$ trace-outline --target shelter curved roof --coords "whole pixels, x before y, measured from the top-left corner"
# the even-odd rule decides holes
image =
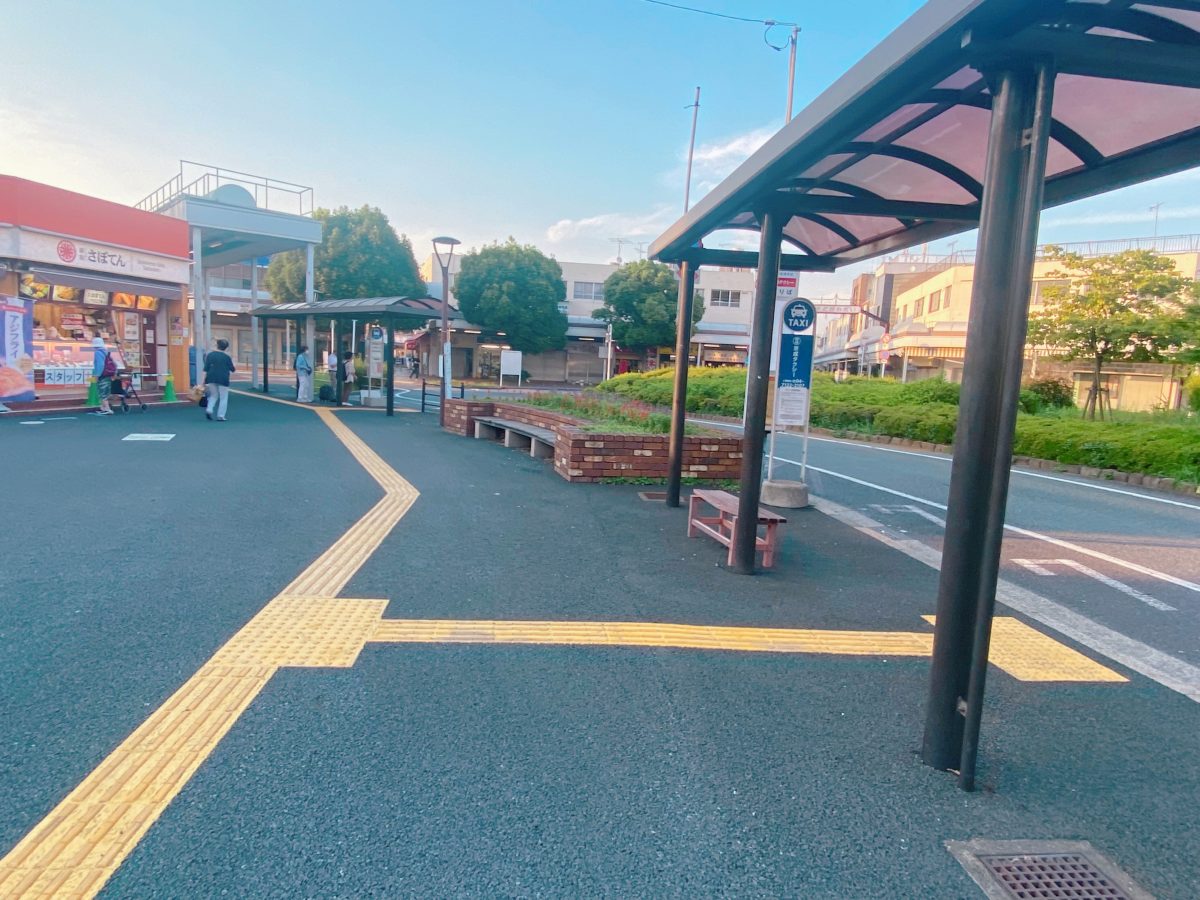
[[[978,224],[992,99],[987,72],[1016,61],[1052,59],[1056,73],[1043,205],[1053,206],[1191,167],[1200,159],[1200,0],[931,0],[829,88],[653,243],[649,254],[657,259],[707,261],[699,243],[712,232],[731,229],[757,230],[764,210],[774,209],[784,217],[783,240],[801,251],[815,269],[841,265],[964,231]]]

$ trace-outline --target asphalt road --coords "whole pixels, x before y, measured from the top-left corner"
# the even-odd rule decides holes
[[[1001,577],[1105,626],[1191,664],[1200,666],[1200,502],[1125,485],[1014,468],[1010,486]],[[916,540],[940,552],[945,534],[945,513],[951,468],[950,456],[812,436],[810,440],[808,484],[815,494],[872,517],[892,538]],[[795,435],[779,435],[776,444],[776,478],[798,478],[803,438]]]

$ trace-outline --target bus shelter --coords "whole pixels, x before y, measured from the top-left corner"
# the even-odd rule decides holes
[[[1196,166],[1200,158],[1200,0],[930,0],[652,243],[650,258],[680,264],[677,359],[686,359],[696,268],[705,264],[757,267],[745,425],[744,462],[734,552],[738,572],[753,573],[777,276],[781,263],[794,270],[825,271],[979,227],[978,249],[950,489],[923,749],[927,765],[959,771],[959,786],[972,789],[999,563],[1038,222],[1040,210]],[[678,506],[687,369],[676,367],[667,502]],[[715,232],[746,229],[760,233],[757,253],[704,248]]]
[[[295,320],[298,343],[301,321],[306,325],[307,343],[311,348],[314,344],[313,334],[318,319],[340,324],[353,320],[379,324],[385,329],[385,373],[386,411],[388,416],[394,415],[395,364],[394,357],[396,329],[410,330],[442,316],[443,302],[432,298],[378,297],[284,303],[261,306],[251,310],[251,315],[259,320],[263,338],[262,347],[266,348],[269,323],[272,319]],[[344,368],[340,363],[343,351],[337,349],[339,364],[336,368],[336,403],[340,407],[344,380]],[[264,357],[262,369],[262,392],[269,391],[269,371]]]

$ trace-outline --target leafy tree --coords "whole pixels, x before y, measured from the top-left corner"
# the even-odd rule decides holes
[[[626,347],[645,347],[669,345],[675,343],[679,285],[675,272],[664,264],[648,260],[642,260],[624,265],[606,279],[604,286],[604,305],[593,313],[593,317],[612,323],[614,342]],[[698,291],[693,304],[692,325],[703,317],[704,304]]]
[[[317,209],[312,216],[323,224],[323,241],[314,248],[314,285],[323,300],[386,296],[424,297],[427,292],[418,270],[408,237],[397,235],[382,211],[365,205],[355,211],[343,206],[335,210]],[[277,302],[302,301],[305,295],[305,254],[300,250],[274,255],[265,278],[265,285]]]
[[[1063,265],[1063,270],[1050,273],[1050,277],[1070,280],[1066,284],[1046,289],[1044,308],[1031,313],[1029,328],[1030,341],[1055,347],[1063,360],[1085,359],[1092,363],[1092,385],[1083,415],[1094,420],[1099,408],[1102,366],[1111,361],[1159,362],[1180,356],[1189,343],[1189,314],[1191,281],[1178,273],[1171,259],[1148,251],[1136,250],[1090,258],[1051,247],[1052,256]]]
[[[530,353],[562,348],[566,342],[567,318],[559,309],[559,303],[565,301],[565,285],[560,265],[531,245],[520,245],[510,237],[505,244],[494,244],[464,255],[453,289],[464,317],[470,322],[492,330],[504,332],[510,345],[515,349]]]

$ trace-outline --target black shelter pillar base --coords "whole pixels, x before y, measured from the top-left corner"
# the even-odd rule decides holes
[[[939,581],[936,624],[922,753],[924,763],[938,769],[959,769],[959,787],[973,790],[986,667],[999,566],[1039,211],[1041,206],[1055,72],[1048,62],[1030,61],[988,71],[993,98],[981,214],[981,223],[948,504],[947,529]]]
[[[668,476],[666,506],[679,508],[680,502],[688,372],[690,360],[691,327],[696,275],[696,267],[692,262],[681,262],[678,300],[676,354],[668,461]]]
[[[740,574],[753,574],[755,570],[756,543],[770,366],[783,219],[776,211],[767,211],[760,217],[761,227],[759,256],[752,323],[746,404],[744,412],[743,452],[738,515],[733,537],[734,570]]]

